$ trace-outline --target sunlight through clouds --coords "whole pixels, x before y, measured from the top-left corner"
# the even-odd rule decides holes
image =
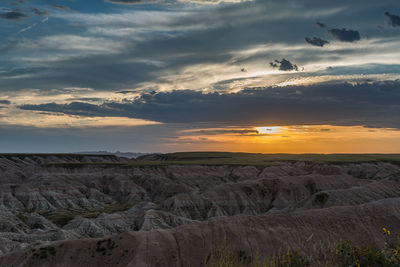
[[[2,63],[0,67],[0,129],[22,127],[46,129],[81,129],[88,132],[93,126],[98,130],[92,140],[101,140],[101,130],[110,127],[128,127],[145,130],[154,139],[146,141],[148,145],[164,143],[166,150],[200,147],[241,150],[251,150],[280,151],[297,150],[301,143],[312,151],[322,151],[324,146],[334,150],[361,150],[361,144],[376,144],[374,149],[384,151],[394,149],[388,143],[398,143],[396,129],[400,129],[400,112],[398,86],[400,78],[400,45],[399,30],[391,19],[399,15],[400,5],[394,0],[380,2],[355,0],[350,2],[343,0],[324,2],[313,0],[298,1],[284,0],[259,1],[231,0],[112,0],[95,2],[61,0],[51,6],[45,1],[7,1],[1,5],[0,30],[0,51]],[[197,135],[190,130],[207,123],[207,129]],[[329,131],[316,131],[318,125],[329,125]],[[343,142],[346,146],[336,144],[338,136],[346,137]],[[127,137],[117,141],[117,147],[123,147]],[[374,129],[380,138],[374,138],[368,129]],[[355,135],[361,136],[360,140],[349,141]],[[6,13],[17,7],[19,12]],[[155,134],[152,127],[159,127]]]
[[[206,151],[216,147],[222,151],[250,152],[255,153],[396,153],[400,143],[400,131],[396,129],[384,128],[370,128],[359,126],[346,127],[342,126],[320,125],[295,125],[293,126],[255,127],[244,128],[240,127],[214,128],[206,128],[181,131],[178,139],[172,140],[168,140],[176,145],[187,147],[191,146],[195,150]],[[364,145],[368,142],[368,146]]]

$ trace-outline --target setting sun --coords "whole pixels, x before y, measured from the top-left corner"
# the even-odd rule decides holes
[[[273,134],[280,133],[281,131],[281,127],[277,127],[275,126],[273,127],[256,127],[256,128],[258,132],[258,133],[263,134]]]

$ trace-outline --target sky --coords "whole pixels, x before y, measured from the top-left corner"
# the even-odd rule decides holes
[[[73,152],[97,150],[143,152],[204,151],[233,151],[267,153],[400,153],[400,4],[398,0],[338,0],[334,1],[298,0],[16,0],[1,0],[0,5],[0,152]]]

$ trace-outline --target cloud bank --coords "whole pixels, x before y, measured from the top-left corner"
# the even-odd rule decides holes
[[[386,82],[364,83],[354,85],[347,83],[320,84],[309,86],[299,86],[273,87],[243,90],[237,93],[224,94],[216,93],[205,93],[188,90],[165,92],[156,92],[144,93],[132,100],[127,100],[120,102],[109,101],[99,105],[80,102],[74,102],[67,104],[50,103],[35,105],[21,105],[20,109],[29,110],[51,112],[83,116],[110,116],[136,118],[166,123],[213,123],[217,125],[293,125],[306,124],[361,125],[375,127],[383,127],[400,128],[400,81]]]

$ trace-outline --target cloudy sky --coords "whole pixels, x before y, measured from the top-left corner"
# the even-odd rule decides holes
[[[331,1],[301,0],[33,0],[1,0],[0,6],[0,152],[70,152],[94,150],[158,152],[197,150],[217,150],[273,153],[278,152],[303,153],[314,152],[391,153],[400,152],[400,4],[398,0],[341,0]]]

